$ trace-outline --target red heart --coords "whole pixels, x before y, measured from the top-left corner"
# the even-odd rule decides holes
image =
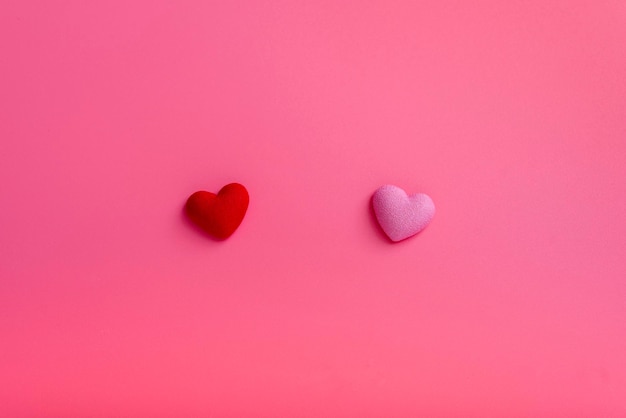
[[[238,228],[242,221],[248,208],[249,200],[249,196],[246,189],[243,185],[236,183],[232,183],[223,187],[217,194],[205,191],[198,191],[192,194],[188,199],[185,206],[185,210],[188,217],[203,230],[214,237],[221,240],[228,238]]]

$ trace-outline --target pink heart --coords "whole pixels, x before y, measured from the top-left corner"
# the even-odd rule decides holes
[[[435,207],[431,198],[425,194],[415,194],[410,196],[402,189],[396,186],[390,185],[384,185],[375,191],[372,198],[372,203],[375,215],[379,223],[383,230],[392,241],[396,242],[411,237],[426,228],[433,218],[435,213]]]

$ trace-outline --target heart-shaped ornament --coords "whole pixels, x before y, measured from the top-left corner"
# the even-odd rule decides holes
[[[218,239],[223,240],[232,235],[241,223],[246,213],[249,202],[249,196],[247,190],[243,185],[236,183],[232,183],[225,186],[216,194],[205,191],[198,191],[192,194],[188,199],[185,206],[185,211],[190,220],[210,235]]]
[[[372,198],[372,203],[375,215],[381,227],[387,236],[394,242],[401,241],[414,235],[426,228],[433,218],[435,213],[435,207],[431,198],[425,194],[419,194],[409,195],[402,189],[396,186],[390,185],[384,185],[375,191]]]

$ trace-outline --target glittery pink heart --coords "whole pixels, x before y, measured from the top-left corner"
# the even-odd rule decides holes
[[[395,242],[403,240],[412,236],[418,233],[428,226],[435,214],[435,207],[431,198],[425,194],[415,194],[410,196],[402,189],[396,186],[390,185],[384,185],[375,191],[372,200],[373,209],[380,226],[390,239]]]

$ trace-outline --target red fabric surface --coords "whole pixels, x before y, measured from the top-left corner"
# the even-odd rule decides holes
[[[198,191],[194,193],[188,198],[185,208],[186,213],[193,223],[197,225],[204,231],[215,238],[222,240],[231,236],[240,225],[244,217],[248,207],[249,201],[249,195],[246,189],[243,185],[236,183],[232,183],[225,186],[216,194],[205,191]]]

